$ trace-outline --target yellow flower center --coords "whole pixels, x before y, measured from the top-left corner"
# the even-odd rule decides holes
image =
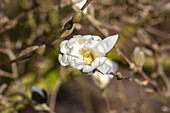
[[[93,60],[92,56],[88,53],[85,53],[83,57],[84,62],[85,61],[89,61],[83,64],[87,65],[90,65]]]

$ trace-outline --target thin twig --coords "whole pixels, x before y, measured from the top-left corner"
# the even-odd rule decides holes
[[[105,90],[101,92],[103,98],[105,102],[106,108],[107,113],[110,113],[110,104],[108,98],[106,94],[107,94],[107,90]]]
[[[17,64],[16,63],[12,63],[11,66],[12,70],[12,74],[8,72],[6,72],[2,70],[0,70],[1,75],[0,73],[0,75],[7,77],[13,78],[17,78],[18,77]],[[14,54],[10,48],[0,48],[0,52],[1,52],[8,55],[10,59],[10,60],[15,59],[15,55]]]
[[[53,90],[51,94],[50,102],[49,106],[52,111],[56,110],[55,109],[55,105],[57,97],[58,92],[62,84],[63,79],[68,75],[69,75],[69,73],[73,70],[70,70],[70,68],[65,69],[67,68],[62,66],[60,67],[60,71],[59,78],[57,80]],[[65,71],[66,70],[68,71]]]
[[[156,92],[160,92],[160,91],[157,85],[148,77],[142,69],[143,68],[139,67],[137,72],[141,75],[143,79],[144,79],[153,87]]]
[[[10,64],[16,62],[20,60],[22,60],[28,57],[29,56],[33,55],[33,54],[35,50],[33,51],[32,51],[28,53],[14,59],[9,61],[5,61],[1,63],[0,62],[0,66],[2,66]]]
[[[0,29],[0,33],[6,32],[5,31],[10,29],[11,28],[16,26],[21,18],[23,18],[28,12],[32,10],[39,5],[35,3],[32,7],[23,12],[22,12],[18,15],[12,20],[8,21],[8,23],[4,26],[1,28]]]
[[[135,71],[133,70],[131,70],[129,76],[123,76],[121,77],[117,75],[119,74],[112,72],[108,73],[114,76],[117,76],[115,77],[119,80],[130,80],[128,79],[132,78],[133,74],[134,76]]]
[[[114,46],[117,52],[128,64],[130,66],[133,64],[126,56],[119,48],[116,44],[115,46]]]
[[[153,34],[168,40],[170,40],[170,34],[167,33],[153,27],[146,27],[145,30]]]
[[[144,79],[147,81],[148,81],[149,84],[153,87],[156,92],[160,92],[158,87],[154,82],[153,83],[151,79],[150,81],[150,79],[144,72],[141,67],[136,66],[135,64],[128,59],[128,57],[126,57],[126,55],[121,51],[117,45],[114,46],[117,52],[128,64],[130,68],[131,69],[135,71],[133,72],[138,72],[142,77]],[[102,33],[102,35],[105,35],[103,36],[108,37],[104,34],[106,33],[103,33],[102,29],[98,27],[99,26],[92,21],[89,21],[91,19],[86,16],[87,19],[94,27]],[[116,75],[116,74],[111,72],[111,74]]]
[[[102,27],[100,27],[96,24],[85,14],[83,16],[94,26],[97,30],[101,32],[102,35],[106,37],[107,36],[106,32],[105,32],[100,28]]]
[[[55,105],[58,92],[60,87],[62,83],[63,77],[65,77],[60,75],[62,74],[60,74],[59,78],[58,78],[54,87],[54,91],[53,89],[51,97],[50,99],[50,103],[49,106],[52,111],[56,110],[55,109]],[[61,73],[61,71],[59,72]]]
[[[91,0],[87,0],[86,2],[80,10],[82,10],[82,11],[93,1]]]
[[[12,74],[13,73],[10,73],[0,69],[0,75],[6,77],[10,78],[14,78]]]
[[[65,31],[70,29],[74,23],[70,20],[65,24],[65,25],[63,29],[56,35],[52,38],[48,40],[45,42],[46,46],[48,46],[49,45],[57,39],[58,39],[62,36]],[[15,59],[8,61],[7,61],[0,63],[0,66],[11,64],[11,63],[16,62],[23,59],[27,58],[29,56],[33,55],[35,50],[32,51],[28,53],[18,57]],[[83,11],[92,0],[87,0],[85,4],[81,9]],[[45,43],[41,44],[42,45]]]
[[[56,99],[58,92],[58,91],[61,85],[62,81],[62,80],[64,76],[59,76],[61,77],[57,80],[54,91],[53,90],[52,95],[50,101],[50,107],[54,112]],[[47,41],[46,44],[47,45],[51,44],[53,42],[57,39],[60,38],[63,33],[67,30],[71,28],[71,27],[74,23],[73,24],[71,20],[70,20],[65,24],[64,28],[60,31],[62,32],[60,32],[55,36]],[[81,8],[82,12],[88,5],[92,0],[87,0],[83,7]]]

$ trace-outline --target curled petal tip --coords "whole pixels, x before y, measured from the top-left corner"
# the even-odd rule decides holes
[[[105,48],[105,52],[107,53],[108,52],[112,49],[116,42],[118,38],[118,34],[116,35],[110,36],[105,38],[102,42],[103,47]]]

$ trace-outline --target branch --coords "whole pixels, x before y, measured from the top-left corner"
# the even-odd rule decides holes
[[[11,63],[12,73],[12,74],[8,72],[2,71],[4,70],[0,70],[0,75],[7,77],[13,78],[17,78],[18,76],[17,65],[18,64],[14,63],[12,65]],[[3,54],[7,54],[10,59],[11,61],[11,59],[15,59],[15,56],[11,49],[7,48],[8,49],[4,48],[0,48],[0,52],[5,53]],[[10,41],[10,43],[11,43],[11,42]]]
[[[73,25],[73,24],[78,23],[81,19],[81,17],[77,19],[76,17],[77,15],[80,16],[82,15],[78,15],[83,12],[83,11],[92,0],[87,0],[85,4],[81,9],[81,10],[74,14],[71,19],[67,22],[62,30],[56,35],[52,38],[46,41],[45,43],[41,44],[41,45],[45,44],[47,47],[49,45],[57,39],[61,38],[61,37],[66,30],[70,30]],[[7,61],[0,63],[0,66],[2,66],[10,64],[14,62],[16,62],[23,59],[27,58],[29,56],[33,55],[36,50],[32,50],[34,51],[31,51],[28,53],[18,57],[15,59],[8,61]]]
[[[167,33],[153,27],[148,27],[144,28],[147,29],[145,30],[153,34],[163,38],[167,40],[170,40],[170,34]]]
[[[135,71],[133,70],[131,70],[129,76],[121,76],[123,75],[119,72],[116,73],[112,72],[108,73],[114,76],[117,76],[115,77],[119,80],[130,80],[128,79],[132,78],[133,74],[134,76]]]
[[[141,67],[138,67],[137,71],[142,77],[144,79],[153,87],[155,91],[159,93],[160,91],[157,85],[148,77],[142,69]]]
[[[39,5],[36,3],[32,6],[32,7],[23,12],[22,12],[18,15],[12,20],[8,21],[8,23],[6,25],[1,28],[0,29],[0,33],[6,32],[5,31],[10,29],[16,26],[21,18],[23,18],[28,12],[32,10]],[[5,24],[5,23],[4,22],[4,24]]]
[[[130,79],[128,78],[132,76],[131,75],[133,75],[134,72],[138,72],[142,77],[144,79],[153,87],[156,92],[160,92],[160,91],[157,85],[155,84],[154,83],[151,79],[150,81],[150,77],[149,79],[148,77],[144,72],[141,67],[140,67],[136,65],[131,61],[127,58],[129,57],[125,57],[127,56],[121,51],[117,45],[114,46],[117,52],[128,64],[130,69],[134,70],[132,71],[129,77],[126,78],[127,77],[123,77],[120,79]],[[105,34],[99,26],[92,21],[86,16],[85,16],[88,21],[100,32],[101,32],[103,36],[107,37],[107,35],[105,35]],[[111,74],[117,77],[118,79],[118,75],[112,72],[109,74]]]
[[[57,39],[61,37],[61,36],[65,31],[70,29],[74,23],[75,23],[79,22],[81,18],[77,17],[81,15],[78,14],[81,13],[88,5],[92,0],[87,0],[83,7],[81,9],[79,13],[79,11],[73,15],[72,19],[67,22],[64,27],[61,31],[62,32],[60,32],[55,36],[47,41],[46,44],[47,45],[51,44],[53,42]],[[52,110],[54,111],[55,107],[55,104],[58,92],[60,87],[65,74],[64,75],[60,73],[60,77],[59,78],[56,82],[55,88],[52,93],[50,100],[50,105],[49,105]],[[63,70],[59,70],[62,71],[63,73]]]
[[[64,76],[60,76],[59,79],[57,79],[56,83],[54,88],[55,88],[52,92],[52,94],[50,100],[50,104],[49,105],[50,109],[54,111],[55,109],[55,105],[57,97],[58,92],[62,83],[63,77]]]

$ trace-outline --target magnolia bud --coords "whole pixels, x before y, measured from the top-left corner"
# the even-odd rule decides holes
[[[46,47],[46,45],[42,44],[44,45],[39,46],[39,47],[36,51],[36,52],[38,55],[42,55],[45,51]]]
[[[71,34],[73,31],[75,27],[75,24],[73,24],[71,28],[71,29],[65,31],[61,36],[61,38],[65,37]]]
[[[118,80],[122,80],[123,79],[123,75],[119,72],[115,73],[117,74],[117,78]]]
[[[37,103],[41,103],[39,104],[43,103],[46,103],[47,101],[48,96],[47,92],[43,89],[40,89],[39,87],[32,85],[34,86],[31,86],[32,100],[36,102]]]
[[[37,49],[38,49],[39,46],[35,45],[37,46],[33,46],[29,47],[22,51],[21,52],[19,55],[20,56],[22,56],[34,51]]]
[[[153,93],[154,91],[154,90],[150,88],[146,88],[145,87],[144,92],[149,93]]]
[[[82,10],[77,11],[73,16],[71,20],[72,22],[73,23],[79,23],[82,17]]]
[[[101,89],[103,89],[109,84],[110,80],[111,78],[112,80],[113,76],[109,74],[102,74],[101,72],[97,71],[95,71],[92,75],[93,80],[95,84],[95,85]]]
[[[133,54],[133,58],[136,65],[142,67],[145,61],[145,57],[144,53],[139,47],[135,47],[134,53]]]

